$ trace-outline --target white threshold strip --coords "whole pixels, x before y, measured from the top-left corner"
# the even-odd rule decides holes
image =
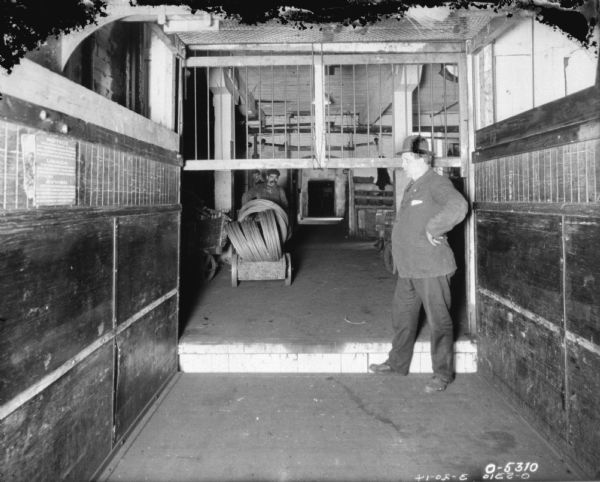
[[[559,334],[561,330],[559,327],[542,317],[532,312],[509,300],[483,288],[479,288],[478,291],[483,295],[498,302],[510,308],[518,313],[551,331]],[[595,354],[600,356],[600,346],[566,329],[565,339],[582,347]]]
[[[59,379],[95,351],[114,338],[116,335],[121,333],[145,315],[160,305],[173,296],[179,291],[175,288],[151,303],[128,319],[116,329],[111,330],[96,340],[59,367],[23,391],[0,407],[0,420],[4,419],[18,408],[33,398]]]

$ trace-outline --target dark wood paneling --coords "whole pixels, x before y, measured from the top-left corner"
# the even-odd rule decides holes
[[[479,150],[518,140],[573,125],[586,123],[600,118],[600,89],[597,85],[514,116],[484,128],[476,131],[476,149]]]
[[[479,364],[485,366],[508,387],[522,403],[535,412],[548,429],[564,436],[566,424],[564,401],[564,353],[562,347],[560,333],[554,332],[528,319],[504,305],[484,295],[478,294],[479,336]]]
[[[16,482],[63,480],[79,481],[88,480],[105,457],[110,453],[112,427],[113,347],[110,343],[103,346],[42,392],[0,421],[0,480]]]
[[[598,456],[600,444],[600,405],[598,399],[600,392],[600,356],[571,342],[567,342],[568,356],[568,367],[567,365],[569,391],[568,396],[569,422],[568,443],[588,467],[589,472],[600,477],[600,457]]]
[[[511,156],[523,153],[537,151],[569,144],[575,142],[597,139],[600,137],[600,123],[596,120],[582,124],[570,125],[556,129],[542,132],[517,140],[512,140],[508,142],[495,144],[484,149],[479,149],[474,152],[473,159],[474,164],[497,158]]]
[[[0,98],[0,118],[25,125],[40,130],[62,135],[61,126],[65,123],[69,128],[68,137],[100,144],[124,150],[150,159],[169,164],[178,165],[182,164],[177,152],[168,150],[107,129],[60,112],[42,107],[9,95],[3,94]],[[43,109],[49,115],[45,121],[40,118],[40,113]]]
[[[129,327],[117,336],[117,345],[118,353],[117,364],[118,368],[115,418],[116,436],[117,441],[124,435],[152,398],[162,386],[177,371],[177,297],[172,297]]]
[[[46,222],[46,223],[59,222],[67,216],[71,222],[96,219],[101,218],[107,218],[111,216],[128,216],[163,213],[176,213],[181,211],[181,206],[176,204],[170,205],[146,206],[128,206],[84,207],[76,206],[78,207],[44,208],[27,211],[17,211],[0,213],[0,221],[7,226],[17,226],[21,223]]]
[[[567,329],[580,336],[600,346],[600,260],[598,244],[600,240],[600,218],[579,218],[571,217],[565,219],[566,273],[566,303]]]
[[[113,225],[111,219],[82,220],[72,221],[64,213],[52,222],[36,223],[7,222],[0,225],[0,290],[2,301],[0,305],[0,403],[5,402],[45,375],[58,367],[103,334],[112,329],[112,289]]]
[[[600,217],[600,205],[568,203],[558,203],[506,202],[475,202],[473,207],[476,212],[485,211],[507,213],[536,214],[540,214],[562,216],[562,215],[571,216],[580,216],[578,217],[591,216]]]
[[[118,324],[123,322],[146,306],[171,290],[177,287],[178,264],[179,213],[163,213],[157,214],[123,217],[119,218],[117,247],[118,252],[117,297],[117,312]]]
[[[493,292],[554,323],[558,326],[562,326],[562,283],[561,260],[562,253],[561,234],[561,219],[557,216],[532,215],[527,214],[477,211],[477,266],[478,286]]]

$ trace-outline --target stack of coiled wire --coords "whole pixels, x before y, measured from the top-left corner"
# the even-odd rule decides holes
[[[242,259],[249,261],[276,261],[282,258],[282,247],[284,243],[290,236],[287,214],[280,206],[271,201],[263,199],[256,199],[244,204],[238,215],[238,221],[228,223],[225,228],[227,234],[235,250]]]

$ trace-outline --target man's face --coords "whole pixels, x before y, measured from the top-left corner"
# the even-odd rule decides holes
[[[269,174],[267,177],[267,183],[269,186],[273,186],[277,184],[278,178],[279,176],[276,174]]]
[[[261,180],[261,174],[259,173],[253,173],[253,178],[255,183]]]
[[[406,152],[401,155],[402,164],[401,165],[402,169],[404,169],[408,177],[414,179],[418,169],[419,169],[423,162],[419,155],[411,152]]]

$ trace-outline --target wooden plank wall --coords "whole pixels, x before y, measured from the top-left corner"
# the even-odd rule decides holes
[[[524,415],[573,462],[592,477],[600,477],[600,460],[596,451],[600,444],[600,405],[597,400],[600,389],[600,259],[596,245],[600,239],[600,88],[596,86],[485,128],[476,132],[475,173],[476,183],[475,202],[477,257],[477,292],[480,371],[505,391],[522,409]]]
[[[88,480],[126,436],[147,407],[176,372],[177,320],[178,316],[179,174],[178,154],[57,112],[51,114],[72,127],[68,135],[57,133],[54,123],[40,123],[40,107],[4,94],[0,101],[0,368],[0,480]],[[35,208],[28,201],[23,190],[23,158],[19,134],[49,132],[75,140],[77,147],[77,198],[74,206]],[[114,105],[107,101],[106,110]]]

